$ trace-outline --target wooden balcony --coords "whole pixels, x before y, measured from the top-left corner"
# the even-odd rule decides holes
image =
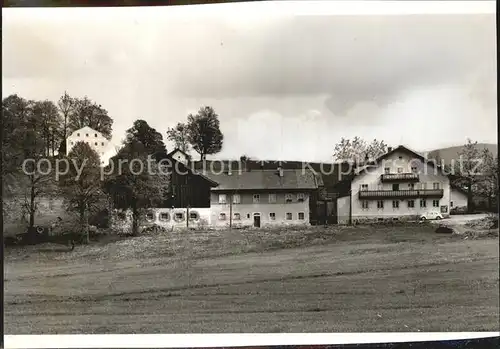
[[[390,174],[382,174],[381,177],[381,181],[384,182],[399,182],[403,181],[408,182],[418,182],[419,180],[419,175],[416,173],[394,173]]]
[[[359,191],[359,199],[387,199],[385,198],[395,199],[426,198],[443,198],[443,189],[415,189],[413,190],[363,190]]]

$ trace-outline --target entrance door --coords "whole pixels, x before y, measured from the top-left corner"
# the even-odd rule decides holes
[[[254,227],[260,227],[261,223],[260,218],[261,218],[259,213],[255,213],[253,218],[254,218],[253,224],[254,222]]]

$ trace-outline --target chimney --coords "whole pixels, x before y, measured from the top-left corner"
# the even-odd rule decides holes
[[[387,149],[387,151],[388,153],[392,151],[393,149],[393,148],[389,146]]]

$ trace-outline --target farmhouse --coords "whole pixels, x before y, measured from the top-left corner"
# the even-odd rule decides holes
[[[91,127],[86,126],[75,131],[68,136],[66,140],[66,153],[68,154],[75,145],[79,142],[84,142],[88,144],[101,157],[102,163],[106,163],[103,159],[109,151],[109,141],[102,134],[102,133],[91,128]]]
[[[353,174],[351,178],[338,184],[337,211],[339,223],[379,221],[386,219],[401,219],[410,220],[417,219],[423,213],[429,211],[438,211],[444,216],[450,215],[450,205],[463,205],[466,200],[457,190],[452,190],[448,176],[444,174],[440,168],[419,154],[403,146],[393,149],[389,147],[388,152]]]

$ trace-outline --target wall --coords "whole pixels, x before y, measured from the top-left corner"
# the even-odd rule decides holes
[[[144,212],[139,223],[139,231],[151,226],[157,225],[166,229],[166,231],[188,229],[186,218],[187,216],[187,209],[183,208],[177,208],[173,209],[165,208],[152,208]],[[112,216],[111,223],[114,230],[124,233],[131,233],[132,221],[132,214],[130,210],[125,211],[115,211]],[[197,219],[189,219],[189,229],[200,229],[210,227],[210,208],[189,208],[189,214],[197,213]],[[181,219],[173,219],[178,213],[183,215]],[[125,213],[125,218],[123,219],[119,217],[119,212]],[[166,214],[168,214],[168,219],[162,219],[162,214]],[[149,219],[148,214],[153,213],[153,220]]]
[[[349,222],[349,212],[350,200],[350,196],[345,196],[343,197],[337,198],[337,216],[338,224],[348,224]]]
[[[467,207],[467,202],[468,202],[466,194],[461,192],[461,191],[455,189],[451,189],[450,204],[450,208],[457,207]]]
[[[104,156],[107,150],[108,150],[109,142],[101,133],[91,129],[92,128],[85,127],[72,133],[67,139],[67,153],[71,152],[71,149],[77,142],[82,141],[88,143],[92,149],[94,149],[100,157]]]
[[[29,223],[29,216],[26,212],[23,219],[23,209],[24,197],[20,196],[9,198],[3,199],[4,203],[4,235],[12,235],[25,232],[26,228]],[[35,225],[49,225],[59,217],[65,219],[69,216],[65,209],[62,198],[53,198],[41,197],[37,199],[37,211],[35,215]]]
[[[352,193],[352,214],[353,220],[360,219],[377,219],[381,217],[390,218],[415,219],[424,212],[434,210],[441,212],[441,207],[433,207],[433,200],[438,198],[425,198],[427,206],[423,208],[420,207],[420,199],[399,199],[399,209],[393,209],[392,204],[392,199],[384,199],[384,209],[377,209],[377,199],[367,199],[369,207],[367,209],[362,207],[362,203],[359,199],[359,192],[362,184],[368,184],[368,190],[392,190],[392,183],[399,183],[400,190],[405,190],[409,189],[409,182],[393,182],[381,183],[381,176],[384,172],[386,167],[390,167],[390,173],[397,173],[397,167],[403,167],[403,172],[407,173],[411,172],[411,167],[416,165],[420,171],[419,176],[419,182],[415,182],[415,189],[424,189],[423,183],[426,183],[426,189],[433,189],[433,183],[438,182],[443,190],[443,197],[439,199],[439,206],[446,206],[446,211],[443,215],[448,217],[450,208],[450,183],[448,178],[438,173],[436,169],[409,155],[404,152],[395,152],[387,160],[382,160],[379,166],[375,169],[369,169],[368,172],[355,177],[351,185]],[[408,208],[408,200],[414,200],[414,208]]]
[[[270,192],[261,192],[260,203],[253,203],[253,193],[239,193],[240,197],[240,203],[232,205],[233,218],[239,213],[240,219],[232,219],[232,227],[253,227],[254,223],[254,215],[259,213],[260,217],[261,227],[265,227],[295,225],[309,225],[309,195],[304,192],[304,202],[297,202],[296,191],[293,195],[293,202],[289,203],[285,203],[285,193],[276,192],[276,203],[269,203],[268,198]],[[211,220],[212,226],[221,228],[225,227],[229,227],[230,223],[229,217],[230,213],[230,194],[226,193],[226,204],[219,204],[219,194],[225,194],[217,191],[211,193]],[[292,213],[292,220],[286,220],[286,213]],[[221,221],[220,217],[221,212],[225,214],[226,219]],[[304,219],[299,219],[299,213],[304,213]],[[275,213],[275,220],[271,219],[270,213]]]

